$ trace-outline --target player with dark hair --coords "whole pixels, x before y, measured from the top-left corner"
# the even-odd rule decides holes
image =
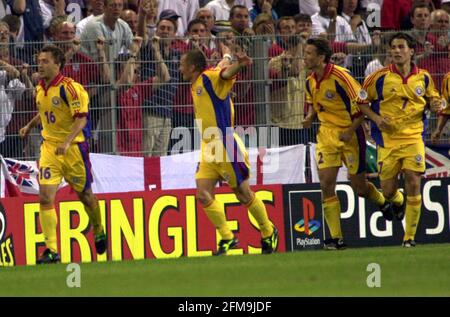
[[[43,47],[37,58],[38,72],[41,80],[36,88],[36,101],[38,113],[26,126],[20,129],[19,133],[21,137],[27,136],[30,130],[38,124],[41,124],[43,141],[40,152],[39,167],[39,190],[40,210],[39,217],[45,240],[46,249],[38,260],[36,264],[55,263],[60,261],[57,245],[57,217],[54,202],[58,187],[63,177],[75,191],[83,204],[93,226],[96,250],[98,254],[104,253],[107,247],[105,234],[101,221],[100,208],[98,202],[91,189],[92,178],[87,139],[91,136],[88,111],[89,96],[83,86],[60,73],[65,63],[65,56],[61,49],[53,45],[48,45]]]
[[[340,202],[335,191],[338,172],[343,162],[347,166],[352,187],[359,196],[367,198],[379,206],[384,215],[391,208],[383,196],[372,183],[368,182],[366,178],[366,144],[364,132],[361,126],[364,117],[357,106],[358,97],[363,93],[360,84],[350,75],[348,70],[330,63],[332,51],[328,41],[323,38],[312,38],[307,41],[304,55],[305,66],[313,72],[306,80],[306,100],[308,108],[308,114],[303,122],[305,127],[310,127],[316,115],[321,123],[317,138],[316,158],[322,194],[322,203],[326,222],[330,231],[331,238],[324,241],[324,248],[332,250],[336,250],[345,248],[340,222],[340,215],[341,211]]]
[[[376,71],[366,78],[362,88],[366,91],[360,103],[361,110],[376,124],[372,124],[372,136],[377,144],[378,165],[381,188],[386,199],[392,203],[393,214],[400,221],[406,216],[405,232],[403,240],[403,247],[415,247],[415,236],[419,221],[421,211],[422,199],[420,192],[421,177],[425,170],[425,148],[423,136],[426,125],[425,111],[429,103],[431,111],[439,111],[442,106],[442,101],[432,79],[428,71],[419,68],[412,62],[415,52],[415,40],[408,34],[400,32],[393,35],[389,42],[391,55],[393,62],[388,66]],[[404,172],[406,195],[398,190],[398,177],[401,172]]]

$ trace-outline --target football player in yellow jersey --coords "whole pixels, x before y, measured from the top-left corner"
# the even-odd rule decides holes
[[[24,127],[19,130],[20,137],[25,137],[34,126],[41,124],[43,140],[39,162],[39,178],[40,186],[39,190],[40,210],[39,216],[42,230],[45,238],[46,249],[37,261],[37,264],[54,263],[60,261],[57,246],[57,217],[54,202],[58,187],[63,177],[76,192],[84,206],[94,230],[95,246],[98,254],[104,253],[107,246],[106,238],[101,221],[100,211],[98,202],[91,189],[92,177],[87,140],[90,136],[90,131],[88,119],[88,109],[89,97],[83,86],[75,82],[70,78],[62,76],[60,72],[65,63],[65,55],[57,46],[49,45],[42,48],[37,59],[40,81],[36,88],[36,102],[38,109],[38,114]]]
[[[190,81],[196,121],[202,135],[201,156],[196,176],[197,198],[201,203],[209,219],[217,229],[221,237],[217,251],[213,255],[225,255],[229,249],[236,247],[238,240],[228,226],[223,206],[214,197],[214,188],[219,180],[225,180],[233,190],[239,201],[246,206],[259,225],[261,236],[262,253],[267,254],[275,252],[278,245],[278,234],[277,230],[268,217],[264,203],[251,191],[249,184],[250,166],[246,150],[241,140],[234,131],[234,107],[230,97],[230,92],[233,86],[236,74],[244,67],[251,64],[253,60],[243,53],[236,55],[237,59],[236,63],[231,63],[231,57],[229,47],[223,46],[222,50],[224,57],[215,68],[207,69],[207,62],[203,53],[198,50],[190,51],[183,55],[180,62],[180,71],[185,81]]]
[[[366,161],[365,157],[366,149],[366,143],[363,129],[361,125],[364,117],[357,106],[358,96],[362,90],[360,85],[349,73],[347,69],[331,64],[330,59],[332,52],[328,40],[321,38],[312,38],[307,41],[304,58],[305,66],[314,72],[306,79],[306,101],[309,107],[308,114],[304,120],[305,127],[310,127],[316,114],[320,122],[319,132],[317,138],[316,158],[322,194],[322,203],[326,222],[330,231],[331,238],[324,241],[324,249],[336,250],[345,248],[340,222],[340,216],[341,210],[340,203],[335,191],[338,172],[344,161],[347,166],[352,187],[358,195],[367,198],[379,206],[382,211],[390,210],[389,204],[375,186],[366,180]]]
[[[389,41],[392,64],[375,72],[367,77],[363,85],[365,92],[360,104],[361,110],[375,123],[372,127],[372,135],[377,144],[379,175],[383,194],[388,201],[392,202],[393,212],[397,219],[401,221],[405,217],[405,232],[403,240],[403,247],[415,247],[415,236],[419,221],[422,202],[420,187],[421,177],[425,170],[425,147],[423,139],[426,118],[424,113],[429,99],[430,111],[439,111],[442,106],[442,100],[434,85],[432,78],[426,70],[420,69],[411,62],[414,55],[415,41],[410,35],[401,32],[393,35]],[[405,184],[406,196],[398,190],[398,176],[402,171],[405,176]]]
[[[448,72],[445,76],[443,80],[441,93],[446,102],[446,107],[439,113],[438,118],[437,128],[436,129],[433,133],[431,137],[432,137],[432,142],[434,143],[438,141],[442,132],[442,131],[450,117],[450,72]]]

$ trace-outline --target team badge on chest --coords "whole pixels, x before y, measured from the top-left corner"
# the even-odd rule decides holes
[[[200,96],[202,93],[202,87],[198,87],[197,86],[196,91],[197,96]]]
[[[335,96],[335,92],[331,91],[332,90],[327,90],[325,93],[326,98],[330,100],[334,98]]]
[[[424,90],[421,86],[417,86],[415,89],[415,92],[417,96],[422,96],[424,94]]]
[[[53,97],[52,100],[52,105],[55,107],[59,107],[60,103],[60,99],[57,97]]]

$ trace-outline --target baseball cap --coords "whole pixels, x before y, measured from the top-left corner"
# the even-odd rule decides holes
[[[160,13],[159,20],[167,19],[170,20],[176,20],[181,16],[177,14],[174,10],[168,9],[166,10],[164,10]]]
[[[212,33],[216,35],[217,34],[221,32],[228,31],[232,31],[231,24],[229,21],[225,20],[217,20],[212,30]]]

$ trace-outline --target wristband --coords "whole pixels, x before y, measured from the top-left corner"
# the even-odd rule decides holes
[[[227,54],[223,54],[223,58],[227,58],[231,63],[232,59],[232,56],[230,54],[226,53]]]

